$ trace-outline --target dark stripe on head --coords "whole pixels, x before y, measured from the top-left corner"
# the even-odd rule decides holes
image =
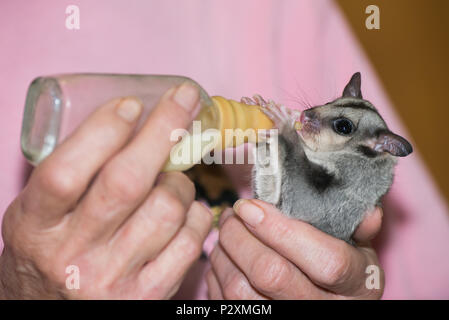
[[[358,101],[355,101],[339,102],[332,104],[336,107],[349,108],[357,109],[361,109],[375,112],[377,114],[380,116],[380,115],[375,107],[368,103],[362,100]]]

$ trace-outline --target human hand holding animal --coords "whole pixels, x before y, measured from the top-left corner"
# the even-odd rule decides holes
[[[382,211],[379,207],[367,214],[353,236],[356,246],[331,236],[302,221],[287,217],[272,205],[261,200],[251,200],[241,200],[235,204],[234,210],[228,209],[223,213],[219,223],[220,227],[219,242],[211,253],[212,269],[208,271],[206,278],[210,299],[379,299],[382,295],[384,287],[384,274],[378,262],[377,256],[369,242],[381,228]],[[379,268],[379,289],[366,286],[367,277],[366,268],[371,265]]]
[[[18,299],[47,299],[66,298],[89,299],[165,299],[175,294],[188,269],[201,253],[202,244],[211,227],[212,216],[204,206],[194,200],[194,186],[184,174],[175,172],[158,176],[173,144],[169,139],[171,130],[188,127],[194,117],[199,98],[197,89],[187,84],[167,91],[137,134],[131,138],[143,108],[140,102],[133,98],[115,99],[98,108],[80,127],[34,170],[25,188],[7,209],[2,226],[4,250],[0,258],[0,297]],[[65,286],[69,275],[65,272],[70,265],[79,269],[79,288]]]

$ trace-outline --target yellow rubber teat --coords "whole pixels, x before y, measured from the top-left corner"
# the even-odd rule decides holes
[[[201,132],[211,129],[216,129],[217,140],[216,144],[205,143],[197,133],[184,138],[176,145],[172,151],[175,154],[183,149],[192,151],[195,147],[200,148],[201,152],[196,152],[189,163],[175,164],[169,160],[165,166],[163,171],[182,171],[188,169],[198,162],[207,154],[212,150],[220,150],[232,147],[236,147],[247,142],[256,143],[258,138],[257,130],[262,129],[267,130],[273,128],[274,125],[270,118],[261,111],[260,106],[254,105],[249,105],[219,96],[213,96],[212,99],[213,104],[202,109],[196,119],[201,122]],[[298,121],[295,125],[296,129],[300,128],[300,124]]]
[[[259,106],[253,105],[248,105],[234,100],[226,99],[220,96],[211,97],[218,112],[217,122],[214,127],[219,130],[220,130],[222,138],[222,149],[230,147],[236,147],[241,144],[246,142],[257,143],[257,134],[253,135],[247,135],[243,136],[243,134],[246,130],[250,129],[255,133],[260,129],[269,129],[273,128],[273,122],[261,111]],[[239,129],[241,130],[234,132],[235,139],[226,139],[226,130],[228,129],[234,130]],[[238,132],[243,133],[240,138]]]
[[[263,129],[267,130],[273,128],[273,121],[261,111],[259,106],[255,105],[249,105],[219,96],[212,97],[214,105],[218,112],[215,123],[210,126],[220,130],[223,141],[222,143],[223,149],[229,147],[236,147],[241,144],[246,142],[257,143],[257,136],[248,136],[239,138],[237,133],[235,133],[236,139],[233,141],[225,141],[225,129],[240,129],[244,131],[251,128],[255,133],[258,129]],[[294,125],[296,130],[301,130],[302,126],[301,122],[296,121]],[[203,123],[208,120],[204,119],[200,119]]]

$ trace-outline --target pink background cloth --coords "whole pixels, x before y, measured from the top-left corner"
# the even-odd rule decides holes
[[[186,75],[198,81],[211,94],[218,94],[234,99],[258,93],[294,108],[302,108],[300,101],[308,100],[313,104],[322,104],[338,96],[354,71],[362,71],[362,94],[376,105],[392,129],[400,134],[410,138],[397,116],[374,71],[335,4],[330,1],[271,1],[267,0],[225,1],[110,1],[49,0],[33,1],[1,1],[0,8],[0,142],[1,147],[0,170],[0,214],[4,213],[8,205],[23,187],[29,170],[20,151],[20,130],[26,91],[31,80],[36,76],[67,72],[106,72],[152,74],[158,73]],[[376,244],[382,265],[386,272],[386,286],[384,298],[449,298],[449,256],[446,247],[449,242],[449,218],[446,206],[415,148],[413,155],[400,160],[393,187],[385,202],[384,226]],[[65,29],[66,7],[73,4],[80,6],[80,30]],[[202,273],[197,273],[184,288],[200,286],[196,298],[205,298],[204,283],[199,283]],[[213,239],[207,243],[210,249]]]

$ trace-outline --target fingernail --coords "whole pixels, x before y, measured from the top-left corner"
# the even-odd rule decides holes
[[[234,210],[245,222],[254,227],[262,221],[264,217],[264,213],[263,210],[250,201],[244,199],[240,199],[233,206]]]
[[[199,99],[199,92],[198,88],[191,84],[187,82],[185,82],[177,89],[173,97],[174,101],[176,102],[186,110],[186,111],[191,112],[193,111],[197,104]]]
[[[116,110],[118,115],[122,118],[128,122],[132,123],[133,122],[139,117],[142,111],[143,106],[141,102],[134,98],[123,98],[119,103],[117,110]]]

